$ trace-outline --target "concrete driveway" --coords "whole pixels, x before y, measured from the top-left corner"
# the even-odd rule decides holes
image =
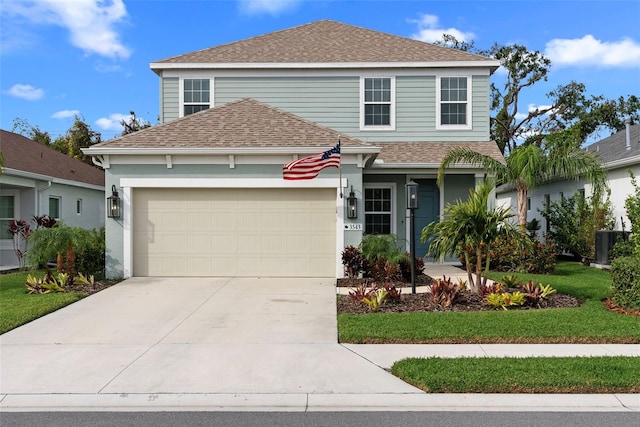
[[[107,394],[272,393],[286,394],[315,393],[334,394],[422,393],[337,342],[337,335],[334,279],[264,278],[132,278],[28,324],[0,336],[0,395]]]

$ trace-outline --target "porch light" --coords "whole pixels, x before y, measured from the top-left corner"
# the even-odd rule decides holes
[[[116,189],[115,185],[112,185],[112,195],[107,198],[107,214],[109,218],[113,218],[115,219],[120,218],[121,214],[121,200]]]
[[[407,209],[418,209],[418,185],[415,181],[411,180],[410,182],[405,185],[406,189],[407,205]]]
[[[410,248],[411,280],[412,294],[416,294],[416,278],[415,255],[416,250],[415,233],[415,210],[418,209],[418,184],[412,180],[405,185],[406,191],[407,208],[410,212]]]
[[[356,198],[352,185],[351,188],[348,198],[347,196],[347,218],[352,219],[353,219],[357,218],[358,214],[357,209],[357,196]]]

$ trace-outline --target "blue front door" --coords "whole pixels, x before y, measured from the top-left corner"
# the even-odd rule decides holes
[[[418,191],[418,200],[419,206],[415,213],[415,227],[416,257],[426,257],[429,247],[429,242],[421,242],[421,233],[423,228],[430,223],[438,220],[440,211],[439,200],[439,190],[434,179],[416,179],[415,182],[419,184]],[[427,260],[434,261],[431,256]]]

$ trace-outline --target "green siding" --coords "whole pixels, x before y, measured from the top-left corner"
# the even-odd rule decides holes
[[[163,123],[179,118],[179,79],[175,76],[170,78],[163,78],[162,81],[161,107],[160,120]]]
[[[450,130],[444,131],[436,129],[436,109],[435,76],[400,76],[396,78],[396,129],[392,131],[361,131],[359,127],[360,76],[348,77],[217,77],[215,88],[215,105],[222,105],[241,98],[253,98],[293,113],[302,117],[369,142],[400,141],[481,141],[489,140],[489,78],[484,76],[472,76],[473,94],[473,130]]]

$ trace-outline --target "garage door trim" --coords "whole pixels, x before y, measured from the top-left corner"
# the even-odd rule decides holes
[[[344,245],[344,199],[340,197],[340,180],[336,178],[319,178],[301,181],[287,181],[280,179],[266,179],[262,178],[256,179],[221,179],[193,178],[124,178],[119,181],[123,196],[123,261],[124,278],[132,277],[133,269],[133,255],[132,216],[132,189],[139,188],[274,188],[282,189],[289,188],[336,188],[336,265],[335,272],[337,278],[342,277],[343,273],[341,258],[341,252]],[[347,180],[342,178],[342,188],[347,187]]]

